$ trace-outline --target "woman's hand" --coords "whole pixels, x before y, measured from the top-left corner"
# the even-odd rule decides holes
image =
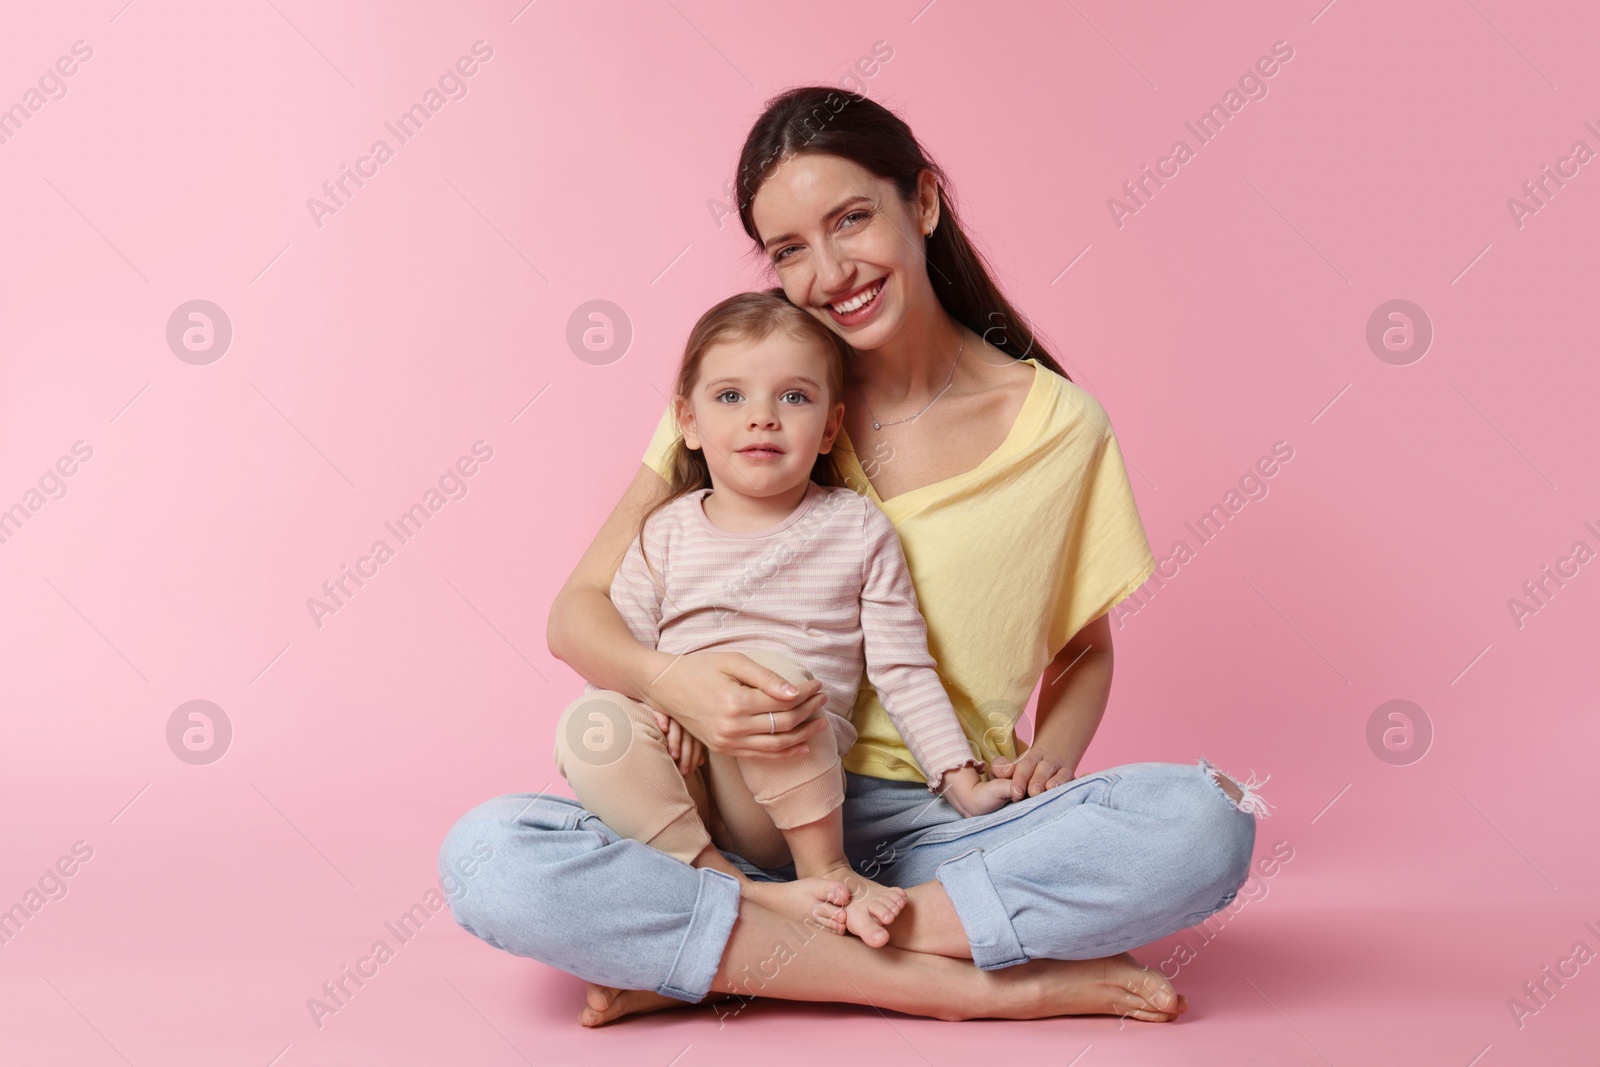
[[[781,676],[739,652],[706,650],[682,655],[661,654],[663,667],[648,685],[644,704],[668,717],[712,752],[737,758],[780,758],[798,753],[807,740],[830,728],[827,719],[820,712],[827,699],[819,680],[812,679],[792,688]]]
[[[1076,777],[1075,768],[1068,768],[1061,759],[1036,747],[1029,749],[1015,761],[1009,762],[998,760],[991,762],[991,775],[996,779],[1009,779],[1012,787],[1011,793],[1013,801],[1037,795],[1047,790],[1064,784]]]

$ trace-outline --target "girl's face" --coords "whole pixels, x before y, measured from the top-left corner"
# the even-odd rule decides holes
[[[921,174],[917,201],[909,205],[902,201],[893,184],[850,161],[834,155],[800,154],[783,163],[762,183],[751,205],[752,221],[789,300],[829,326],[858,350],[876,349],[896,334],[909,317],[936,305],[925,256],[925,232],[938,222],[937,186],[928,172]]]
[[[716,489],[751,497],[766,497],[789,491],[809,480],[817,456],[830,451],[843,423],[844,403],[827,396],[828,354],[818,340],[793,337],[781,326],[759,342],[735,342],[715,345],[704,354],[692,394],[678,403],[678,419],[687,448],[702,448]]]

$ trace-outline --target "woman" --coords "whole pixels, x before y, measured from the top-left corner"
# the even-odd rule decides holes
[[[1105,411],[1024,333],[944,197],[944,177],[900,119],[872,101],[805,86],[770,100],[742,150],[737,191],[740,219],[790,300],[843,337],[857,353],[847,369],[845,426],[831,454],[849,486],[871,497],[897,526],[928,626],[929,646],[970,741],[1013,787],[1013,803],[969,820],[929,794],[875,694],[865,680],[852,717],[861,739],[847,759],[846,836],[852,862],[872,878],[908,891],[885,948],[798,927],[741,897],[736,879],[712,868],[695,869],[615,832],[572,800],[533,793],[498,797],[468,812],[445,838],[439,864],[467,885],[452,911],[462,927],[492,944],[589,979],[584,1026],[716,996],[719,1015],[736,1011],[749,996],[857,1003],[946,1019],[1102,1014],[1169,1022],[1187,1009],[1186,999],[1125,951],[1196,923],[1230,902],[1247,875],[1260,799],[1208,765],[1139,763],[1075,777],[1106,703],[1113,669],[1108,610],[1147,579],[1154,566]],[[663,494],[676,429],[668,406],[638,474],[551,606],[549,649],[591,682],[661,710],[715,753],[776,759],[825,730],[820,682],[796,686],[739,652],[706,650],[675,658],[636,642],[606,594],[639,517]],[[1043,674],[1032,745],[1019,745],[1013,727]],[[750,878],[785,879],[793,870],[764,871],[728,855]]]

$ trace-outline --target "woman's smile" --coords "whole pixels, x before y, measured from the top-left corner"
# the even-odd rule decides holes
[[[826,305],[833,320],[841,326],[856,326],[871,320],[875,316],[882,301],[879,298],[886,285],[887,278],[882,278],[855,293],[847,299]]]

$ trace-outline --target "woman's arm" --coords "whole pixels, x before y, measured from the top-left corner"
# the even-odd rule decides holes
[[[996,763],[991,772],[997,777],[1013,779],[1013,799],[1034,795],[1071,780],[1102,718],[1109,697],[1114,661],[1109,612],[1084,626],[1053,659],[1044,672],[1033,736],[1029,749],[1013,764]]]
[[[1114,660],[1109,612],[1083,627],[1045,670],[1035,723],[1034,737],[1030,745],[1040,745],[1048,752],[1061,758],[1073,776],[1096,731],[1106,709],[1112,682]]]
[[[646,703],[646,685],[673,657],[637,642],[609,596],[611,585],[644,512],[665,494],[666,483],[659,475],[643,464],[552,602],[547,622],[547,645],[551,654],[569,665],[592,684]]]
[[[699,652],[681,656],[660,652],[637,641],[608,595],[612,582],[645,511],[664,495],[666,482],[653,469],[642,466],[553,601],[547,623],[548,651],[596,686],[620,693],[678,720],[713,751],[734,756],[778,756],[830,726],[824,716],[807,722],[827,698],[818,680],[806,681],[794,694],[784,693],[785,679],[738,652]],[[778,732],[768,733],[774,721]]]

